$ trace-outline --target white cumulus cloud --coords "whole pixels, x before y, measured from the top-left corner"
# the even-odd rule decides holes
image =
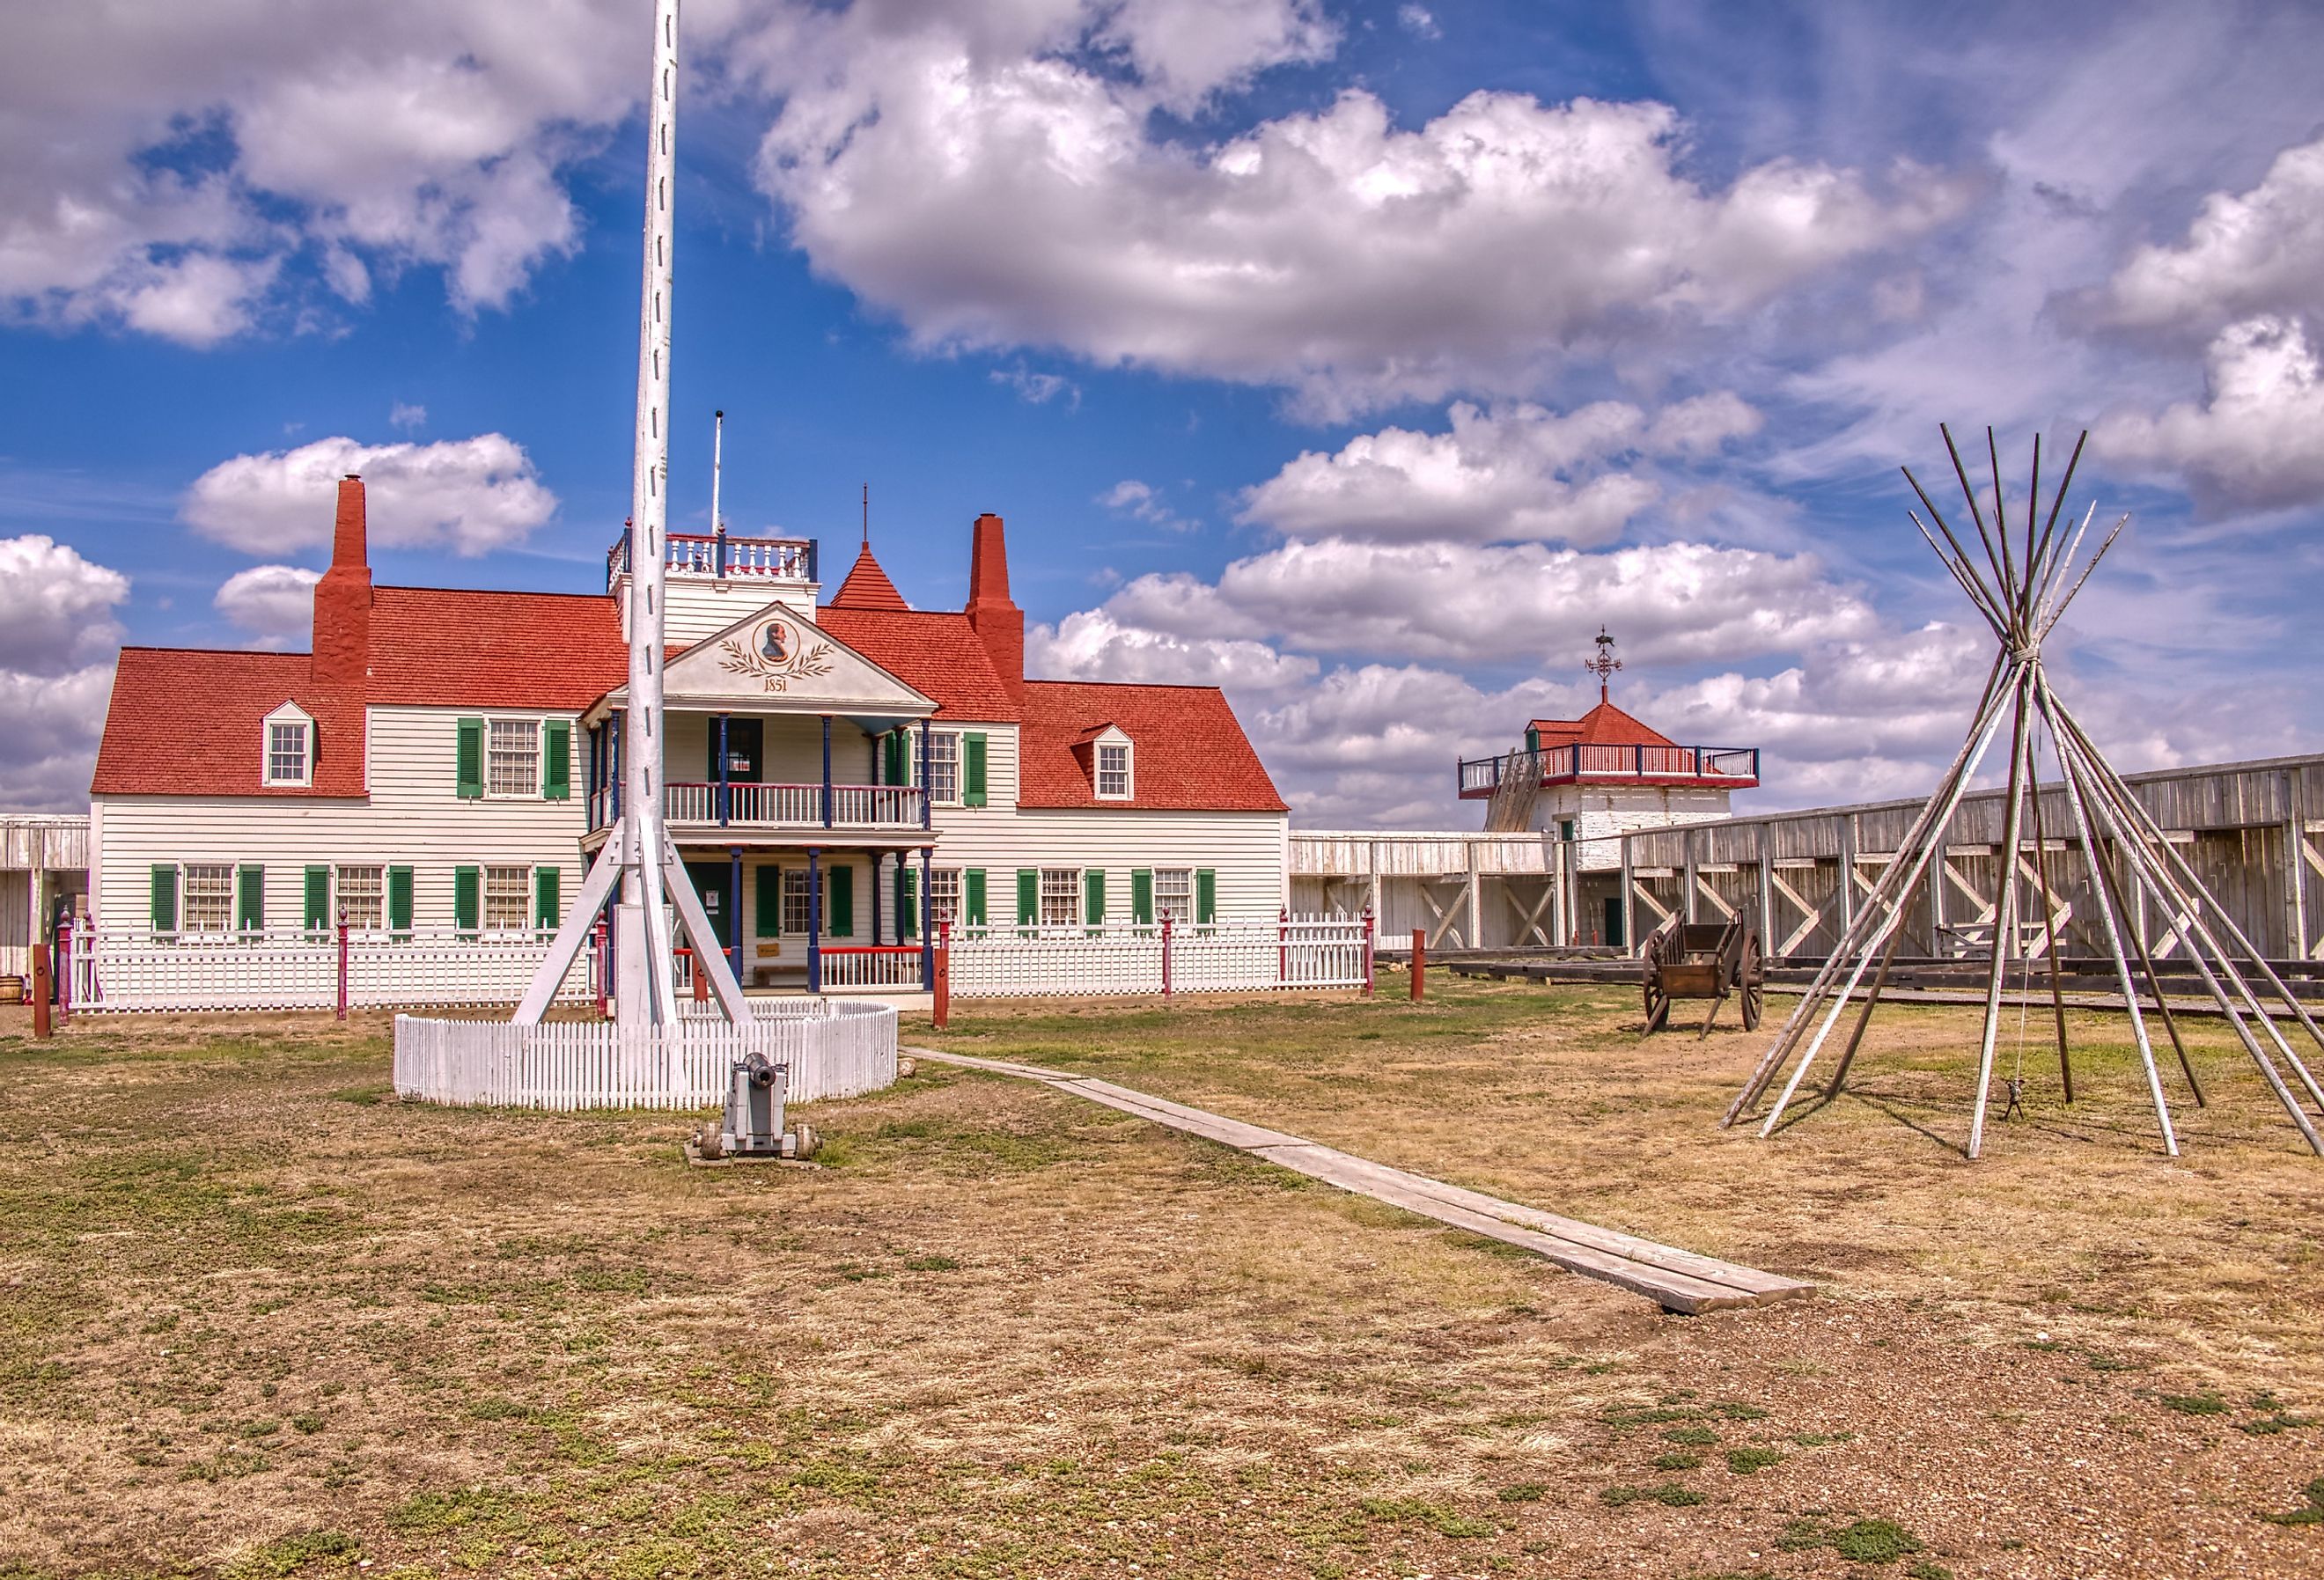
[[[1463,402],[1451,407],[1449,432],[1427,433],[1393,427],[1351,439],[1338,453],[1305,452],[1244,494],[1240,518],[1294,536],[1478,541],[1554,541],[1586,546],[1609,541],[1662,494],[1655,481],[1610,466],[1618,460],[1642,456],[1695,457],[1715,452],[1726,440],[1756,433],[1764,420],[1757,411],[1729,393],[1675,403],[1653,418],[1627,402],[1600,402],[1563,416],[1527,403],[1488,411]]]
[[[264,644],[278,644],[311,633],[314,589],[320,573],[309,568],[282,565],[263,565],[236,572],[221,586],[213,601],[215,609]]]
[[[113,611],[129,596],[129,578],[43,535],[31,534],[0,540],[0,804],[45,810],[86,808],[89,778],[114,673],[112,656],[123,633]]]
[[[2182,241],[2138,246],[2101,290],[2083,304],[2099,322],[2124,328],[2172,331],[2207,337],[2235,320],[2273,312],[2324,313],[2324,274],[2316,264],[2324,253],[2324,138],[2283,150],[2273,161],[2259,185],[2243,193],[2213,192],[2205,199]]]
[[[322,439],[289,450],[241,455],[220,463],[198,477],[186,494],[180,513],[203,535],[253,554],[276,554],[330,543],[337,481],[350,472],[364,477],[370,541],[392,548],[441,547],[468,557],[518,543],[552,515],[558,502],[521,446],[500,433],[490,433],[466,439],[366,446],[345,436]]]
[[[2230,325],[2212,343],[2207,356],[2209,398],[2204,403],[2175,402],[2156,416],[2118,412],[2100,420],[2092,436],[2102,454],[2185,476],[2198,496],[2229,504],[2264,508],[2324,501],[2324,375],[2317,351],[2299,320],[2266,316]]]

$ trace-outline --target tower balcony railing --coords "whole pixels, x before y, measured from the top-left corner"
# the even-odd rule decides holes
[[[808,582],[818,581],[818,541],[809,539],[742,536],[721,531],[711,534],[668,532],[664,536],[664,572],[667,577],[700,579],[784,580]],[[632,531],[626,528],[607,551],[607,591],[632,569]]]
[[[1539,782],[1545,785],[1586,782],[1698,783],[1707,788],[1735,789],[1754,788],[1759,781],[1759,749],[1729,747],[1588,744],[1576,743],[1535,749],[1522,748],[1502,754],[1458,762],[1458,791],[1462,799],[1489,799],[1505,779],[1539,764]]]
[[[919,787],[839,784],[778,783],[699,781],[665,784],[665,820],[673,827],[713,826],[744,830],[799,832],[827,828],[852,830],[919,828],[927,826],[927,799]],[[610,786],[591,795],[591,829],[609,827],[618,811],[618,796]]]

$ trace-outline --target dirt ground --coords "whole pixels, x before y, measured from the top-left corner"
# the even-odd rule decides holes
[[[2324,1571],[2324,1168],[2216,1029],[2196,1049],[2208,1109],[2172,1082],[2185,1156],[2163,1157],[2119,1023],[2075,1016],[2078,1104],[2064,1108],[2038,1016],[2024,1039],[2030,1118],[1994,1126],[1980,1162],[1963,1160],[1975,1021],[1951,1008],[1884,1011],[1848,1094],[1764,1141],[1715,1123],[1766,1036],[1639,1036],[1636,999],[1607,990],[1444,983],[1428,1004],[1315,998],[1147,1005],[964,1005],[944,1047],[1081,1069],[1595,1222],[1819,1281],[1812,1300],[1686,1319],[1526,1257],[1033,1085],[923,1065],[889,1094],[806,1112],[830,1138],[822,1169],[687,1169],[678,1115],[442,1111],[392,1101],[382,1023],[86,1021],[52,1044],[0,1040],[0,1577],[63,1575],[2310,1575]]]

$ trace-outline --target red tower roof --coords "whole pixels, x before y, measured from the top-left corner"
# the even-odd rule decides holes
[[[877,561],[867,541],[861,548],[858,557],[829,602],[830,606],[902,611],[910,607]]]

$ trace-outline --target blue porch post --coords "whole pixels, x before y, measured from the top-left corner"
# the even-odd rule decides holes
[[[819,994],[822,988],[821,938],[823,929],[821,874],[819,862],[820,850],[811,846],[807,852],[808,912],[807,973],[807,992]]]
[[[880,912],[881,880],[883,853],[875,849],[870,853],[871,857],[869,906],[871,919],[871,947],[881,947],[881,939]]]
[[[716,790],[718,819],[723,827],[731,821],[731,795],[729,784],[730,764],[728,751],[729,715],[723,712],[717,717],[717,761]]]
[[[920,929],[922,985],[925,991],[933,988],[933,971],[934,933],[932,893],[930,881],[932,847],[924,845],[920,850],[921,866],[918,902]]]
[[[616,709],[612,712],[612,729],[609,740],[611,751],[611,768],[612,813],[616,819],[622,815],[623,765],[622,760],[622,742],[625,735],[625,709]]]
[[[928,721],[924,719],[921,723],[919,733],[919,753],[918,781],[922,796],[924,829],[932,827],[932,799],[929,788],[929,776],[931,765],[931,734]]]
[[[832,770],[832,716],[825,715],[821,716],[822,747],[822,822],[825,828],[834,827]]]
[[[743,922],[742,849],[738,846],[729,846],[730,873],[727,915],[730,926],[729,954],[730,966],[739,984],[743,979]]]

